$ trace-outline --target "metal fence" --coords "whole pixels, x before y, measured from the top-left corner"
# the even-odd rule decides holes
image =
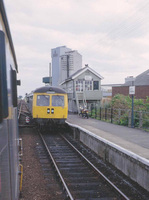
[[[112,123],[125,126],[132,127],[132,111],[129,109],[122,109],[106,108],[101,107],[97,104],[92,104],[89,109],[89,115],[92,119],[93,118],[111,123]],[[133,118],[133,127],[135,127],[146,130],[149,130],[149,112],[143,111],[135,111],[134,109]]]

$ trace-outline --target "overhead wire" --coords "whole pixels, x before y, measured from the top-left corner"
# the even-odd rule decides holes
[[[127,41],[128,43],[132,38],[139,37],[140,32],[142,27],[144,27],[149,24],[148,17],[147,19],[142,11],[147,11],[149,8],[149,1],[145,1],[141,4],[142,6],[140,7],[140,3],[137,7],[138,9],[131,14],[132,15],[127,16],[127,18],[107,32],[101,39],[96,42],[93,46],[98,46],[102,55],[100,55],[100,61],[104,60],[106,58],[112,48],[112,56],[114,55],[113,53],[113,49],[117,47],[115,46],[122,40],[119,40],[123,38],[123,42],[124,40],[125,39],[131,39]],[[103,49],[106,49],[106,53],[103,53],[102,52]],[[142,12],[142,16],[138,15],[139,11],[141,15],[141,11]],[[115,53],[115,57],[117,56]],[[133,34],[136,33],[136,35]],[[109,56],[111,56],[110,54]],[[105,55],[106,54],[106,57]],[[126,42],[126,40],[125,41]]]
[[[145,3],[139,8],[135,11],[129,16],[124,20],[110,30],[106,34],[107,37],[110,37],[112,34],[117,36],[117,34],[123,31],[128,31],[126,30],[132,29],[132,23],[131,21],[134,20],[134,22],[136,22],[136,17],[137,15],[135,14],[138,14],[138,12],[144,10],[146,7],[147,9],[147,5],[149,8],[149,1],[145,1]],[[131,25],[123,26],[128,23],[129,19],[130,21],[131,23],[129,24]],[[98,42],[102,42],[103,39],[104,41],[104,38],[100,38],[102,39],[98,40]],[[132,18],[134,18],[135,15],[135,18],[135,19]],[[148,21],[148,19],[145,20]],[[144,18],[143,16],[142,19]]]

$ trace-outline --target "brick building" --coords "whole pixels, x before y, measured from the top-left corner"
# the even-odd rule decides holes
[[[126,96],[130,95],[129,94],[129,86],[132,86],[132,84],[135,86],[135,95],[133,95],[137,98],[135,99],[146,99],[147,96],[149,96],[149,69],[147,70],[136,77],[133,83],[132,83],[131,78],[132,80],[132,77],[128,77],[125,79],[125,83],[121,85],[117,86],[113,86],[112,89],[112,97],[116,95],[117,94],[122,94]]]

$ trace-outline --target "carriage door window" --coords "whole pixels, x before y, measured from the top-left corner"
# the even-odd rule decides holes
[[[50,104],[50,96],[46,95],[37,95],[37,106],[49,106]]]
[[[52,106],[63,107],[64,107],[64,96],[57,95],[53,95],[55,96],[52,96]]]

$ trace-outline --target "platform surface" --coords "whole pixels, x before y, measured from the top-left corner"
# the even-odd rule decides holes
[[[134,128],[130,128],[105,122],[98,120],[90,118],[89,119],[85,119],[77,115],[71,114],[69,114],[68,117],[67,122],[71,124],[76,125],[85,129],[100,137],[109,141],[121,147],[138,155],[144,158],[149,160],[149,133],[142,130],[139,130]]]

